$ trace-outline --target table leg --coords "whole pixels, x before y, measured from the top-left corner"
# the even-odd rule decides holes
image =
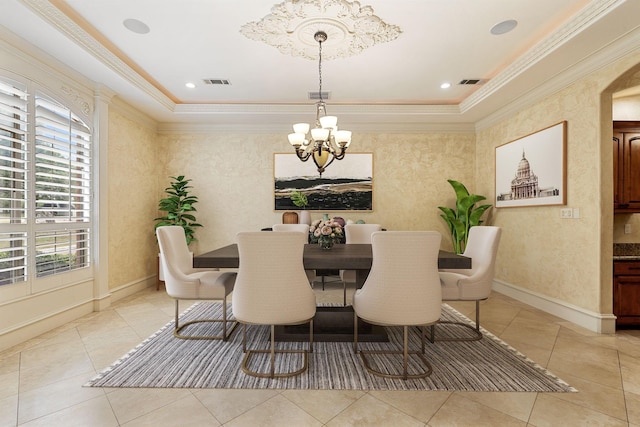
[[[356,289],[361,289],[364,284],[368,276],[370,270],[356,270]]]

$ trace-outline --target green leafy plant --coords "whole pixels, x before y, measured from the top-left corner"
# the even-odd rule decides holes
[[[469,230],[471,227],[479,225],[483,222],[481,218],[485,211],[493,205],[487,204],[481,205],[476,207],[476,204],[487,198],[483,196],[469,193],[466,187],[460,182],[453,180],[448,180],[456,194],[456,205],[455,209],[439,206],[438,208],[444,213],[440,215],[445,221],[449,227],[455,252],[459,254],[464,252],[466,246]]]
[[[303,209],[308,205],[308,200],[307,196],[303,193],[299,191],[295,190],[297,191],[292,191],[290,197],[294,205]]]
[[[176,225],[182,226],[185,232],[187,245],[196,240],[194,236],[196,227],[202,227],[202,225],[196,222],[196,219],[192,212],[196,212],[195,204],[198,200],[197,197],[189,194],[192,187],[189,184],[190,180],[181,175],[176,177],[170,176],[173,180],[168,187],[164,190],[168,197],[164,198],[159,201],[158,209],[167,213],[166,215],[154,219],[154,221],[159,221],[155,226],[156,228],[161,226]]]

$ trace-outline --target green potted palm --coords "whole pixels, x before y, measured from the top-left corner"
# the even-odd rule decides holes
[[[178,225],[184,228],[187,245],[196,240],[195,235],[195,228],[203,226],[197,222],[193,212],[197,211],[194,205],[198,202],[198,198],[190,194],[191,185],[189,185],[190,179],[185,179],[184,175],[178,176],[170,176],[173,180],[170,184],[164,191],[168,196],[159,201],[158,209],[166,213],[166,215],[155,218],[154,221],[160,221],[155,224],[155,228],[162,226],[173,225]]]
[[[493,205],[487,204],[476,206],[476,204],[486,199],[486,197],[475,194],[470,194],[465,186],[460,182],[453,180],[448,180],[456,194],[456,205],[455,209],[440,206],[437,208],[444,212],[440,215],[445,221],[449,227],[455,252],[459,254],[463,253],[466,246],[469,229],[474,226],[482,224],[482,214]]]

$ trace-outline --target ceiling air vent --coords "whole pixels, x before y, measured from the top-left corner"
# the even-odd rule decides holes
[[[478,85],[483,83],[485,82],[481,79],[464,79],[459,82],[459,85]]]
[[[203,82],[208,85],[229,85],[231,84],[229,80],[225,79],[215,79],[211,78],[213,79],[203,79]]]
[[[323,99],[321,100],[326,100],[330,99],[330,92],[326,91],[322,91],[324,92],[321,92],[322,96],[322,99],[320,96],[320,92],[310,92],[309,91],[308,96],[310,100],[318,100]]]

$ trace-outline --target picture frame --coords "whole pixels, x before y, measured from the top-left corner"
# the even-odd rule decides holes
[[[304,163],[293,153],[274,153],[274,207],[275,211],[298,210],[302,209],[293,204],[290,197],[292,191],[299,191],[306,195],[309,203],[304,210],[329,212],[336,211],[373,211],[373,153],[347,153],[343,159],[333,161],[326,171],[320,176],[312,159]]]
[[[562,121],[516,140],[506,143],[495,148],[495,207],[500,208],[533,206],[566,205],[566,169],[567,121]]]

